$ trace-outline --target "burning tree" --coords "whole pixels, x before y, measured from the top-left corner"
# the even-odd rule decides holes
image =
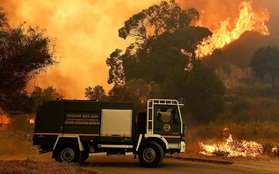
[[[51,41],[50,38],[46,37],[43,31],[39,30],[39,28],[27,27],[25,23],[21,24],[14,28],[9,26],[6,18],[5,17],[5,13],[3,13],[1,8],[0,13],[0,80],[0,108],[5,112],[10,114],[11,113],[25,112],[30,102],[29,98],[23,90],[26,86],[29,80],[36,76],[39,72],[43,70],[47,67],[55,63],[54,58],[55,55],[54,46]]]
[[[122,38],[132,37],[136,40],[126,50],[122,55],[122,50],[117,49],[111,54],[106,63],[110,67],[109,72],[109,83],[114,83],[118,88],[127,85],[132,80],[138,79],[148,84],[155,83],[152,87],[160,88],[161,96],[168,98],[176,98],[183,97],[188,101],[187,105],[193,116],[196,121],[207,122],[213,119],[222,110],[223,106],[222,96],[224,95],[224,88],[222,83],[211,68],[207,67],[199,60],[195,56],[195,51],[198,44],[206,37],[212,34],[207,28],[201,27],[196,27],[193,25],[199,18],[199,14],[196,10],[192,8],[184,10],[173,0],[169,2],[162,1],[159,5],[155,5],[143,10],[139,13],[134,15],[124,23],[124,27],[119,29],[119,36]],[[189,65],[193,65],[191,69]]]
[[[254,31],[258,32],[263,35],[269,35],[269,31],[265,23],[269,20],[269,13],[267,9],[262,9],[258,12],[255,12],[252,7],[252,1],[242,1],[239,7],[239,16],[236,22],[234,27],[230,25],[230,18],[228,18],[220,23],[220,27],[214,31],[213,30],[213,34],[209,37],[205,38],[201,44],[199,44],[195,53],[197,57],[201,58],[205,56],[213,54],[214,50],[222,48],[226,45],[238,39],[241,35],[247,31]]]

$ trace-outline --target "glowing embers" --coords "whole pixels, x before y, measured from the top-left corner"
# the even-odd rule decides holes
[[[0,125],[3,124],[9,124],[11,121],[11,119],[5,115],[0,115]]]
[[[204,39],[201,44],[197,46],[197,48],[195,52],[196,56],[197,57],[201,58],[208,55],[211,55],[215,49],[219,49],[232,42],[233,41],[238,39],[244,32],[249,31],[253,31],[258,32],[263,35],[269,35],[269,31],[266,25],[265,24],[269,19],[270,15],[267,9],[263,9],[258,12],[254,12],[252,8],[252,1],[243,1],[240,5],[239,16],[237,20],[236,21],[234,28],[230,30],[231,26],[230,25],[230,18],[228,18],[224,21],[220,22],[220,24],[219,28],[214,31],[211,32],[213,32],[212,36]]]
[[[240,156],[245,157],[255,157],[259,154],[263,154],[263,147],[262,145],[252,141],[245,141],[243,140],[239,142],[234,140],[233,140],[232,136],[229,132],[229,128],[225,128],[223,131],[223,135],[227,138],[225,142],[219,142],[211,145],[207,145],[200,142],[199,143],[200,148],[202,149],[200,153],[207,156],[213,156],[232,157],[236,157]]]

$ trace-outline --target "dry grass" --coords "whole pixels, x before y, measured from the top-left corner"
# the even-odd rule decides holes
[[[64,174],[68,173],[75,174],[95,174],[96,172],[84,170],[77,164],[66,164],[56,163],[55,161],[51,162],[46,162],[38,161],[38,156],[37,147],[32,145],[32,137],[30,132],[19,131],[9,130],[0,131],[0,159],[7,159],[5,160],[0,160],[0,174],[42,174],[40,173],[49,174]]]

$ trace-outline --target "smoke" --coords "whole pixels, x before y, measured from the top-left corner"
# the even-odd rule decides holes
[[[45,0],[26,0],[22,1],[16,0],[0,0],[0,4],[6,13],[10,24],[16,26],[21,22],[25,21],[32,26],[38,26],[42,29],[45,29],[48,36],[55,39],[59,64],[53,66],[47,69],[47,73],[42,73],[32,84],[41,86],[43,88],[50,86],[56,88],[58,93],[62,94],[66,98],[84,98],[85,88],[89,86],[102,85],[108,91],[112,86],[107,84],[108,74],[108,68],[105,63],[106,58],[117,48],[124,49],[129,43],[118,37],[118,29],[123,26],[125,20],[129,19],[132,15],[154,4],[158,4],[161,0],[150,0],[146,1],[136,0],[116,0],[112,1],[94,0],[85,0],[81,1],[73,0],[57,0],[53,1]],[[202,24],[212,30],[218,26],[218,22],[223,21],[230,16],[232,25],[238,16],[239,5],[241,0],[180,0],[176,1],[185,9],[193,7],[199,10],[202,15]],[[274,42],[278,43],[279,34],[278,13],[279,0],[273,0],[265,1],[259,0],[254,0],[253,5],[256,10],[262,8],[267,8],[271,15],[268,25],[272,37],[275,38]]]
[[[43,0],[26,0],[22,1],[14,0],[0,0],[0,4],[4,9],[11,25],[16,26],[21,22],[25,21],[32,26],[38,26],[42,29],[46,29],[47,35],[55,40],[57,51],[58,60],[60,63],[52,67],[48,68],[46,73],[42,73],[35,81],[32,81],[32,85],[38,85],[44,88],[51,86],[57,89],[57,92],[61,94],[66,98],[84,98],[85,88],[89,86],[102,85],[107,91],[112,87],[107,84],[108,74],[108,68],[105,61],[109,54],[117,48],[125,49],[128,43],[118,37],[118,29],[123,26],[125,20],[126,20],[134,14],[160,1],[156,0],[143,1],[117,0],[112,1],[94,0],[85,0],[81,1],[71,0],[57,0],[53,1]]]

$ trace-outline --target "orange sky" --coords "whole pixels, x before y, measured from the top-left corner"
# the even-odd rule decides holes
[[[85,88],[89,86],[102,85],[107,91],[112,87],[107,84],[108,74],[108,68],[105,63],[106,58],[117,48],[125,49],[128,43],[118,37],[118,30],[130,16],[151,5],[161,1],[155,0],[150,0],[146,1],[138,0],[115,0],[111,1],[97,0],[7,0],[0,0],[1,7],[3,6],[11,25],[16,25],[20,22],[25,21],[29,24],[33,25],[37,25],[41,28],[46,30],[47,35],[56,40],[58,60],[60,63],[51,67],[37,79],[34,83],[44,88],[52,85],[66,98],[73,98],[77,99],[84,98]]]
[[[89,86],[102,85],[107,91],[112,87],[107,84],[108,74],[108,68],[105,63],[106,58],[117,48],[124,49],[129,43],[118,37],[118,29],[123,26],[125,20],[126,20],[134,14],[151,5],[159,3],[161,0],[111,0],[107,1],[101,0],[0,0],[0,4],[4,9],[11,24],[16,26],[20,22],[24,21],[33,26],[38,26],[42,29],[45,29],[48,36],[56,40],[58,60],[60,63],[49,68],[46,73],[41,74],[40,76],[34,83],[44,88],[51,86],[57,89],[58,93],[62,94],[64,98],[79,99],[84,98],[84,89]],[[184,7],[195,7],[208,15],[212,19],[219,21],[216,16],[222,16],[221,14],[234,16],[233,11],[237,10],[240,0],[233,0],[226,0],[226,4],[219,0],[197,0],[183,0],[178,1]],[[204,20],[208,25],[213,23],[212,21]],[[220,9],[219,13],[212,8]]]

